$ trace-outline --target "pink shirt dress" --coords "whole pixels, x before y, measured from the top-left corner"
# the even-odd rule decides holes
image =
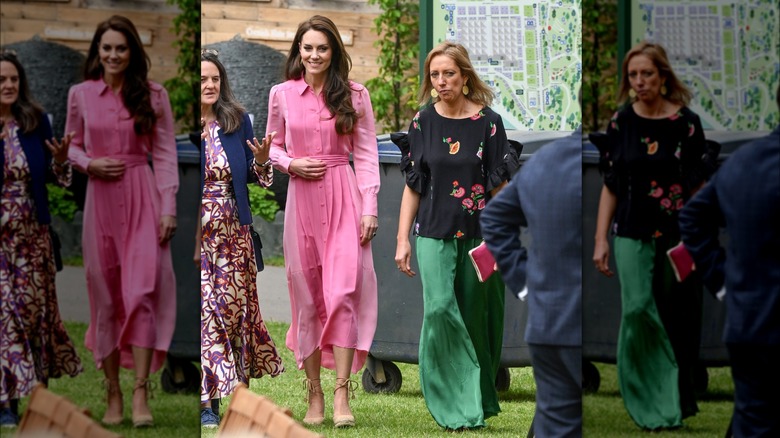
[[[336,133],[335,122],[327,108],[322,95],[316,95],[302,78],[275,85],[270,92],[267,132],[277,131],[270,154],[274,166],[287,174],[292,159],[310,157],[325,161],[328,167],[321,180],[309,180],[290,175],[285,215],[284,252],[292,314],[292,321],[285,343],[294,352],[298,368],[302,369],[304,360],[318,349],[322,350],[322,367],[335,369],[332,346],[356,349],[351,371],[355,373],[363,367],[375,333],[377,317],[377,282],[373,264],[371,245],[360,246],[360,225],[362,215],[377,215],[377,195],[380,187],[378,152],[373,113],[368,91],[361,84],[351,83],[353,105],[360,116],[351,135],[341,136]],[[349,153],[353,154],[354,170],[349,165]]]
[[[154,349],[150,372],[154,372],[162,366],[173,335],[176,315],[176,285],[169,244],[159,245],[160,219],[162,215],[176,215],[176,193],[179,187],[176,146],[171,108],[166,90],[161,85],[150,82],[152,106],[158,117],[152,134],[138,136],[135,132],[132,119],[121,98],[103,80],[89,80],[70,88],[66,132],[75,132],[69,151],[69,157],[75,168],[85,173],[90,160],[101,157],[111,157],[125,162],[125,174],[116,182],[90,177],[87,188],[84,212],[82,243],[90,307],[90,321],[85,343],[92,352],[98,368],[102,368],[102,362],[113,350],[120,349],[120,366],[133,369],[132,346]],[[154,172],[148,163],[148,153],[151,153]]]

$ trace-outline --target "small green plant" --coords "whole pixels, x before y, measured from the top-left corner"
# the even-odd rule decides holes
[[[406,128],[417,108],[416,96],[418,88],[417,63],[419,48],[419,2],[415,0],[367,0],[370,5],[378,4],[383,11],[374,21],[375,26],[374,30],[380,37],[374,44],[380,51],[377,61],[380,67],[378,76],[366,82],[366,86],[370,90],[372,104],[377,121],[387,129],[393,131],[399,131]]]
[[[193,131],[199,131],[199,122],[196,116],[196,107],[198,99],[198,74],[199,70],[198,51],[200,32],[200,0],[166,0],[168,4],[174,4],[178,6],[181,12],[173,20],[174,31],[179,38],[172,44],[180,50],[176,58],[178,65],[178,76],[164,81],[164,86],[168,92],[175,119]]]
[[[71,223],[77,210],[77,206],[73,198],[73,193],[67,189],[52,183],[47,183],[49,209],[52,216],[57,216],[69,223]]]
[[[284,267],[285,265],[284,257],[282,256],[270,256],[268,257],[264,257],[264,262],[266,266],[280,267]]]
[[[63,265],[66,266],[83,267],[84,265],[82,256],[73,256],[71,257],[63,257]]]
[[[274,198],[274,193],[270,190],[263,188],[258,185],[249,185],[249,195],[250,207],[254,215],[258,215],[268,222],[273,222],[276,213],[279,209],[279,205]]]

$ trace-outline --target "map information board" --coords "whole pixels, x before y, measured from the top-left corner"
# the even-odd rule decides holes
[[[644,39],[664,45],[676,75],[690,87],[694,95],[690,108],[701,116],[705,129],[737,131],[772,130],[780,123],[775,95],[780,79],[780,3],[776,0],[676,0],[672,1],[656,0],[650,1],[632,0],[630,36],[632,45]]]
[[[472,62],[480,77],[492,87],[497,96],[491,107],[502,116],[507,129],[561,131],[574,130],[581,124],[581,111],[577,97],[581,86],[582,70],[581,54],[582,40],[581,0],[434,0],[433,5],[433,46],[448,39],[456,41],[467,47]]]

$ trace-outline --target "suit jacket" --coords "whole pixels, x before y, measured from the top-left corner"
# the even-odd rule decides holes
[[[527,283],[529,311],[525,339],[528,343],[563,346],[582,346],[582,311],[581,302],[582,280],[582,150],[581,131],[577,130],[570,136],[553,142],[541,148],[526,162],[509,184],[487,206],[480,217],[483,237],[497,261],[504,281],[513,292],[519,292]],[[529,252],[520,244],[520,226],[527,227],[533,242]]]
[[[780,125],[770,135],[744,145],[729,157],[707,185],[700,190],[684,207],[679,218],[682,240],[694,259],[698,271],[702,274],[705,284],[711,292],[717,292],[725,283],[727,314],[723,340],[728,343],[745,343],[771,345],[780,345]],[[722,248],[718,240],[719,228],[724,226],[729,236],[728,251]]]
[[[257,182],[257,178],[252,168],[253,154],[246,144],[246,140],[252,141],[254,135],[251,121],[248,114],[244,112],[240,128],[232,133],[226,133],[220,128],[218,135],[226,155],[232,175],[232,182],[238,208],[239,222],[242,226],[252,224],[252,216],[250,208],[248,189],[247,185],[251,182]],[[205,138],[201,143],[200,153],[201,157],[201,192],[203,192],[205,171]]]
[[[19,130],[18,135],[22,149],[27,159],[31,177],[30,192],[36,207],[36,216],[39,224],[51,224],[51,219],[48,203],[48,192],[46,186],[47,180],[51,174],[50,168],[52,160],[52,155],[44,141],[53,138],[52,128],[46,115],[41,113],[38,125],[34,131],[27,133],[23,133]],[[0,154],[0,169],[4,168],[4,154]],[[4,173],[0,171],[0,188],[4,182]],[[3,139],[0,145],[5,146]]]

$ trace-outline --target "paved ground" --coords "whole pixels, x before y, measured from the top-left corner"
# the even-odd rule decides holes
[[[89,322],[89,311],[84,268],[65,266],[63,270],[57,274],[57,291],[61,316],[64,321]],[[265,320],[290,322],[291,318],[285,268],[266,266],[265,270],[258,275],[258,287],[261,312]]]

